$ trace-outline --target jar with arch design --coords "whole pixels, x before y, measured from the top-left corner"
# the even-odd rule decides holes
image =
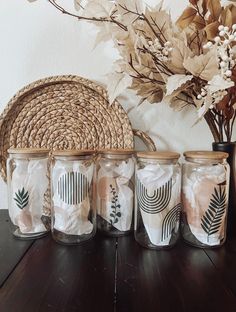
[[[178,153],[170,152],[137,152],[135,204],[135,217],[134,228],[135,238],[138,243],[147,248],[156,249],[170,248],[177,242],[179,235],[179,229],[181,206],[181,200],[180,196],[181,188],[181,168],[178,162],[180,156]]]
[[[135,163],[133,155],[135,151],[131,150],[123,150],[108,150],[100,151],[97,161],[97,207],[98,229],[105,234],[115,237],[130,234],[133,230],[133,219],[134,197],[134,171]]]
[[[68,150],[66,151],[57,151],[53,153],[53,159],[51,167],[52,208],[52,237],[58,242],[66,244],[77,244],[93,238],[96,232],[96,214],[94,202],[94,184],[95,152],[90,150]]]

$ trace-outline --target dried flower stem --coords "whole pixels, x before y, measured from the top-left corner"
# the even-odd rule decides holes
[[[195,6],[194,4],[194,6],[197,10],[198,13],[201,18],[205,21],[205,20],[204,16],[200,13],[200,10],[198,5],[197,2]]]
[[[204,117],[210,129],[212,134],[215,141],[216,142],[220,142],[220,137],[219,132],[217,128],[214,120],[214,116],[212,112],[210,110],[208,111],[207,112]]]
[[[161,39],[158,33],[157,33],[148,19],[143,13],[142,15],[143,19],[147,24],[149,26],[153,33],[156,37],[157,38],[159,38],[162,44],[164,43],[162,39],[161,41]]]
[[[160,85],[164,85],[166,84],[162,81],[155,79],[149,77],[145,75],[140,73],[135,67],[133,64],[132,55],[130,55],[130,59],[129,64],[130,66],[135,72],[138,76],[131,76],[136,79],[140,78],[141,79],[145,79],[150,81],[154,83],[156,83]]]
[[[223,134],[223,119],[221,115],[219,113],[218,117],[219,131],[219,138],[220,142],[223,142],[224,141]]]
[[[233,133],[233,131],[234,123],[236,119],[236,112],[235,110],[234,115],[232,119],[230,128],[229,139],[230,137],[229,143],[232,137]]]
[[[156,66],[159,68],[158,66],[159,66],[165,70],[165,72],[164,73],[169,76],[173,75],[174,74],[165,64],[160,62],[159,60],[155,55],[155,54],[148,50],[148,49],[144,47],[141,49],[139,49],[141,52],[150,54],[151,55]]]
[[[113,18],[111,17],[110,19],[104,18],[86,17],[75,14],[72,13],[66,10],[55,1],[57,0],[48,0],[48,2],[52,5],[58,10],[62,13],[70,16],[75,18],[79,20],[89,21],[98,22],[104,22],[113,23],[120,27],[121,28],[125,31],[127,31],[127,27]]]

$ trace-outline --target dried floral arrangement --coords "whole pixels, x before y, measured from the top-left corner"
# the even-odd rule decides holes
[[[189,0],[189,4],[177,21],[173,22],[169,13],[163,9],[163,1],[155,7],[144,6],[143,0],[86,0],[75,0],[75,5],[78,12],[74,14],[59,5],[57,0],[48,0],[50,4],[63,13],[80,20],[90,21],[99,27],[96,44],[112,39],[120,55],[120,59],[114,64],[115,67],[109,77],[108,91],[111,102],[127,88],[133,89],[143,100],[147,100],[151,103],[157,103],[163,100],[168,103],[173,109],[178,110],[190,105],[196,109],[198,116],[197,120],[205,118],[216,142],[231,141],[236,114],[236,4],[230,2],[224,7],[220,0]]]

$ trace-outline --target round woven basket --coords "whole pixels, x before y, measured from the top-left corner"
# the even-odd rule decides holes
[[[7,151],[10,148],[24,148],[28,147],[37,148],[48,148],[52,150],[81,149],[129,149],[134,147],[134,142],[133,131],[128,117],[121,105],[116,101],[113,105],[109,105],[107,94],[104,88],[88,80],[75,76],[56,76],[36,81],[20,90],[10,101],[0,117],[0,166],[2,178],[6,181],[6,160],[8,156]],[[149,146],[151,150],[155,149],[155,145],[149,137],[136,129],[135,134],[141,137]]]

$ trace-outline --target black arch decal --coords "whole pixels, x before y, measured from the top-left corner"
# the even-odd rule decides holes
[[[179,203],[172,209],[171,209],[165,217],[163,221],[162,228],[162,241],[166,239],[172,232],[180,218],[181,206],[181,204]]]
[[[148,195],[147,190],[143,184],[138,180],[137,181],[137,199],[139,207],[145,212],[151,214],[156,214],[166,209],[169,204],[171,198],[172,188],[172,179],[170,179],[166,184],[159,188],[155,190],[153,195],[151,196]]]

